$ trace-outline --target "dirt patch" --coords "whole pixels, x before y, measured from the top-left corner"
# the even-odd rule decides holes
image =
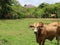
[[[3,40],[0,40],[0,44],[3,44],[9,42],[5,39],[1,39]]]

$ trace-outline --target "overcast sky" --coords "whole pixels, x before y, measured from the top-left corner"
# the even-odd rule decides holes
[[[43,2],[50,3],[50,4],[53,3],[60,2],[60,0],[18,0],[22,6],[26,4],[31,4],[37,6],[41,3]]]

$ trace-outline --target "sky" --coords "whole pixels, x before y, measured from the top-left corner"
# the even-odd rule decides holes
[[[60,0],[16,0],[19,1],[19,2],[23,7],[26,3],[28,5],[29,4],[33,4],[31,5],[37,6],[42,3],[45,2],[51,4],[58,2],[60,2]]]

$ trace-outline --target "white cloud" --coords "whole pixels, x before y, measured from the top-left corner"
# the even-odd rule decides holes
[[[51,4],[52,3],[60,2],[60,0],[48,0],[44,1]]]
[[[36,5],[37,7],[40,3],[44,2],[48,3],[52,4],[50,3],[60,2],[60,0],[17,0],[19,1],[21,5],[30,4]]]

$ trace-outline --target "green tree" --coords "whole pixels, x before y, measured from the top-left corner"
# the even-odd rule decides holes
[[[46,3],[42,3],[37,7],[42,8],[44,8],[50,4]]]
[[[12,1],[10,0],[0,0],[0,4],[1,12],[1,17],[4,18],[5,18],[5,16],[9,14],[11,11],[12,10],[10,6],[12,5]]]
[[[22,12],[22,8],[23,8],[18,1],[14,0],[13,1],[13,3],[11,7],[12,9],[11,13],[12,15],[12,19],[16,18],[15,19],[19,18],[23,18],[21,17],[23,16],[21,12]]]

